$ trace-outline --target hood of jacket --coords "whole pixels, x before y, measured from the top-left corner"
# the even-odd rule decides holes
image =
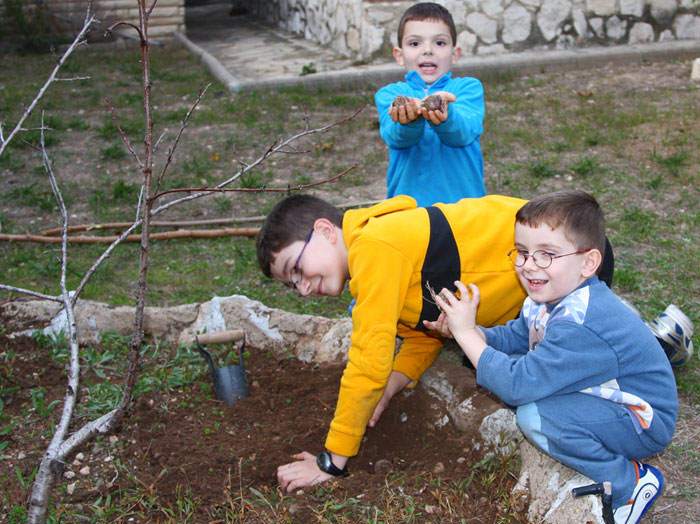
[[[355,239],[360,235],[363,229],[371,219],[399,211],[414,209],[417,207],[416,200],[410,196],[404,195],[401,195],[385,200],[371,207],[352,210],[348,210],[344,214],[342,226],[344,240],[346,246],[350,246]]]

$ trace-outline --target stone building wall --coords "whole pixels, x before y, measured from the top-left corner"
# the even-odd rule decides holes
[[[89,0],[21,0],[29,17],[37,4],[45,4],[47,13],[50,18],[51,28],[59,32],[71,32],[81,28]],[[184,31],[185,15],[185,0],[158,0],[150,19],[149,36],[156,38],[166,37],[177,31]],[[116,21],[124,21],[138,24],[138,13],[137,0],[93,0],[93,9],[101,23],[99,28],[104,30]],[[12,21],[4,20],[6,16],[5,5],[6,0],[0,0],[0,18],[8,28],[12,29]]]
[[[457,26],[459,44],[466,55],[510,52],[528,49],[644,43],[680,39],[700,39],[700,0],[436,0],[450,10]],[[399,18],[404,10],[415,2],[402,0],[270,0],[263,2],[252,0],[234,0],[237,4],[266,22],[332,48],[344,55],[363,61],[378,56],[389,56],[389,49],[394,45]]]

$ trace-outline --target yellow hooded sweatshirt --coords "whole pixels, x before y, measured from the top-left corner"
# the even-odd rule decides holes
[[[342,377],[336,409],[325,444],[329,451],[345,456],[356,455],[368,421],[382,394],[392,369],[416,381],[435,360],[443,343],[442,339],[425,332],[422,326],[422,319],[435,320],[439,313],[427,289],[428,285],[438,292],[444,287],[454,289],[453,280],[476,284],[480,288],[481,300],[476,322],[484,326],[502,324],[516,316],[526,296],[507,254],[514,246],[515,214],[526,200],[494,195],[480,198],[465,199],[453,204],[437,204],[429,208],[417,208],[415,200],[407,196],[394,197],[370,208],[346,211],[341,231],[348,251],[349,289],[356,302],[352,312],[353,328],[347,364]],[[404,338],[400,351],[395,355],[396,335]]]

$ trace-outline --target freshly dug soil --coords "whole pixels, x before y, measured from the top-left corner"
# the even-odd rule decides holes
[[[211,522],[215,508],[226,506],[236,496],[248,497],[253,490],[278,497],[276,468],[304,449],[314,454],[321,450],[336,401],[342,365],[309,365],[262,350],[252,349],[246,363],[251,394],[231,407],[214,399],[209,374],[204,374],[192,385],[176,390],[140,396],[116,436],[100,437],[67,466],[55,492],[66,506],[91,504],[98,496],[120,497],[135,490],[157,499],[158,507],[174,507],[185,495],[198,503],[195,522]],[[420,387],[398,395],[375,428],[368,430],[359,455],[350,461],[350,477],[322,485],[337,498],[353,497],[364,504],[382,507],[387,483],[399,482],[420,508],[438,512],[425,518],[430,521],[453,522],[448,515],[439,515],[440,490],[429,486],[453,485],[467,478],[482,454],[472,446],[477,432],[460,432],[450,423],[441,426],[437,421],[446,413],[443,405]],[[5,415],[34,422],[18,426],[9,436],[8,465],[28,475],[38,463],[50,434],[48,420],[58,416],[60,404],[54,409],[55,414],[41,420],[31,410],[30,388],[46,388],[46,403],[61,397],[65,387],[65,374],[32,339],[0,339],[2,349],[16,354],[10,366],[0,367],[0,376],[5,392]],[[469,522],[495,523],[500,512],[497,501],[479,482],[469,482],[453,514],[471,515]],[[298,491],[287,499],[285,521],[311,522],[319,505],[318,487]],[[28,491],[13,475],[0,475],[0,489],[12,504],[24,505]],[[143,500],[132,509],[142,515],[149,512]],[[82,381],[88,383],[96,379],[89,370]],[[164,516],[154,509],[150,519],[159,520]],[[74,483],[71,495],[65,494],[65,486]],[[466,378],[471,371],[462,368]],[[507,484],[514,480],[505,474]]]

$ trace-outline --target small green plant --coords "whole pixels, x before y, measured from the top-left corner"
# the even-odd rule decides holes
[[[89,386],[87,390],[89,396],[87,401],[83,407],[83,413],[91,416],[103,414],[107,410],[114,408],[121,395],[121,388],[117,385],[105,381]]]
[[[135,201],[138,194],[139,188],[134,184],[129,183],[122,180],[117,180],[112,186],[112,196],[115,201],[126,202],[130,202]]]
[[[534,178],[539,179],[552,178],[559,174],[550,164],[549,162],[542,160],[537,160],[530,163],[527,167],[527,173]]]
[[[17,505],[13,505],[10,509],[7,515],[8,524],[24,524],[27,520],[27,513],[26,509],[22,506]]]
[[[656,190],[660,188],[663,181],[663,177],[660,175],[656,175],[650,179],[647,183],[647,187],[652,190]]]
[[[259,188],[263,186],[263,175],[258,172],[249,172],[240,178],[240,186],[243,188]]]
[[[0,400],[0,457],[2,457],[2,452],[9,446],[10,442],[3,439],[11,434],[14,428],[14,424],[10,421],[6,415],[4,415],[4,403],[1,397]],[[3,388],[0,392],[4,395],[8,393],[7,389]]]
[[[67,129],[75,131],[85,131],[91,128],[89,124],[84,118],[76,117],[69,120],[66,125]]]
[[[300,76],[304,76],[317,73],[318,72],[314,64],[315,63],[308,63],[303,65],[301,71]]]
[[[689,162],[689,155],[687,151],[681,149],[681,151],[665,156],[658,154],[654,151],[651,155],[651,159],[659,165],[666,169],[669,174],[676,177],[680,175],[681,171]]]
[[[614,284],[622,289],[622,290],[630,292],[638,291],[640,287],[641,276],[638,270],[625,266],[615,268],[614,279]]]
[[[214,166],[208,154],[197,154],[184,162],[183,166],[184,170],[187,175],[193,175],[201,177],[211,173]]]
[[[221,214],[227,213],[231,211],[233,206],[231,199],[221,195],[220,195],[214,198],[214,206],[217,212]]]
[[[127,154],[123,145],[118,143],[115,143],[101,150],[101,156],[103,160],[113,160],[111,161],[121,160],[125,158]]]
[[[54,211],[56,204],[53,195],[43,187],[35,183],[14,188],[5,194],[18,204],[30,207],[34,207],[44,211]]]
[[[621,219],[621,224],[625,234],[636,240],[645,240],[651,237],[655,229],[658,218],[655,214],[649,211],[641,209],[637,207],[631,207],[623,212]]]
[[[54,407],[60,403],[59,400],[54,400],[50,402],[47,402],[45,389],[42,387],[39,387],[30,389],[30,397],[33,411],[41,418],[45,418],[51,415]]]
[[[592,175],[600,171],[600,166],[597,159],[594,157],[590,157],[586,156],[581,158],[575,163],[570,168],[573,173],[581,177],[587,177]]]

